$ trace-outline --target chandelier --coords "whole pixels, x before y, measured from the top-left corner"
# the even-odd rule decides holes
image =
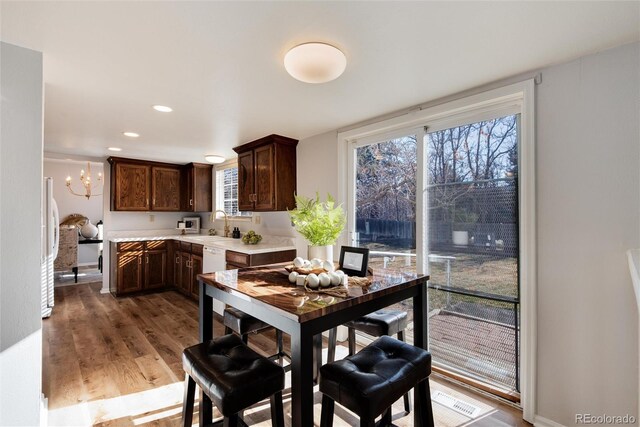
[[[69,191],[73,194],[79,196],[85,196],[88,200],[92,196],[99,196],[103,193],[97,194],[92,194],[92,186],[91,167],[90,162],[87,162],[87,170],[85,175],[85,170],[81,170],[80,175],[80,180],[81,184],[84,188],[84,194],[80,193],[76,193],[72,188],[71,183],[72,179],[69,175],[66,179],[66,185]],[[97,181],[99,184],[102,180],[102,173],[98,173]]]

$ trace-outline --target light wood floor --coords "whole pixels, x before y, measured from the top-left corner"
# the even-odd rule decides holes
[[[109,294],[100,294],[101,283],[56,288],[56,304],[51,317],[44,320],[43,349],[43,391],[48,399],[49,413],[49,425],[89,425],[112,426],[166,425],[175,426],[180,423],[184,375],[181,364],[181,353],[184,348],[197,342],[197,305],[176,292],[169,292],[122,298],[115,298]],[[431,374],[431,391],[441,391],[480,408],[481,413],[473,420],[441,405],[433,403],[436,426],[529,426],[521,418],[520,411],[451,383],[442,377]],[[245,412],[245,419],[249,425],[271,426],[268,402],[257,405]],[[263,334],[250,336],[250,344],[265,355],[275,353],[274,334],[270,331]],[[357,417],[336,405],[335,427],[357,425]],[[398,426],[412,426],[412,415],[404,416],[401,400],[394,407],[394,423]],[[290,396],[288,388],[284,393],[285,421],[289,427]],[[316,391],[315,422],[319,425],[321,395]],[[216,322],[216,335],[223,332],[222,326]],[[346,348],[338,347],[338,356],[346,353]]]

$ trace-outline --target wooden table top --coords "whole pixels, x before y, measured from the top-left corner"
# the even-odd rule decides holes
[[[401,290],[426,283],[430,277],[409,272],[401,272],[382,269],[374,269],[371,278],[371,284],[366,287],[355,285],[347,285],[348,296],[344,298],[308,292],[302,287],[288,282],[288,272],[284,269],[285,263],[264,266],[239,269],[198,275],[198,279],[209,285],[231,294],[244,298],[250,297],[253,302],[266,304],[277,310],[283,315],[301,323],[376,298]]]

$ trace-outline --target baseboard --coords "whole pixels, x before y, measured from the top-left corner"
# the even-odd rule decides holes
[[[565,426],[552,420],[536,415],[534,421],[534,426],[539,427],[565,427]]]

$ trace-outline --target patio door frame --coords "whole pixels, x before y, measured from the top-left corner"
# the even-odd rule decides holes
[[[532,79],[425,107],[417,108],[399,116],[337,133],[338,157],[338,201],[347,207],[347,221],[349,233],[342,233],[340,244],[351,245],[351,233],[355,228],[355,193],[353,189],[355,181],[355,147],[416,133],[416,129],[422,129],[422,138],[417,141],[416,226],[416,266],[418,273],[428,274],[428,265],[424,250],[427,240],[427,224],[428,218],[426,204],[427,175],[423,166],[427,164],[427,155],[424,142],[425,128],[430,132],[472,122],[500,114],[520,114],[518,161],[519,175],[519,253],[521,313],[520,334],[520,356],[521,402],[524,420],[533,423],[536,412],[536,347],[537,337],[536,320],[537,306],[536,255],[535,153],[535,83]]]

